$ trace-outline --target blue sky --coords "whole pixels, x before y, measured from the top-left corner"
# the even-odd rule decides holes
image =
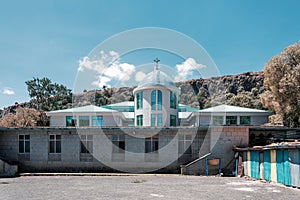
[[[29,100],[25,82],[33,77],[48,77],[54,82],[65,84],[68,88],[72,88],[77,75],[78,63],[96,46],[111,36],[130,29],[146,27],[161,27],[176,30],[192,38],[205,48],[216,64],[221,74],[235,74],[250,71],[261,71],[264,65],[271,57],[276,55],[289,45],[297,42],[300,38],[300,16],[299,11],[300,1],[294,0],[281,1],[275,0],[260,1],[256,0],[240,1],[225,0],[215,1],[208,0],[182,1],[171,1],[161,0],[141,1],[111,0],[79,1],[71,0],[41,1],[37,0],[17,1],[11,0],[9,1],[1,1],[0,12],[0,56],[1,60],[0,97],[0,108],[11,105],[15,102],[21,102]],[[144,55],[137,58],[127,59],[126,62],[134,64],[141,62],[148,62],[141,59],[153,59],[153,54],[149,53],[148,57]],[[178,64],[166,57],[163,63],[172,66]]]

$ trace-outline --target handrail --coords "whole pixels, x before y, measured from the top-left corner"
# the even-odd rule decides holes
[[[185,165],[180,165],[181,168],[185,168],[188,167],[193,164],[207,157],[213,153],[209,152],[210,153],[206,154],[203,156],[199,158],[198,158],[191,162]]]

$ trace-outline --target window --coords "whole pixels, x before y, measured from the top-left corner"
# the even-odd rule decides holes
[[[181,154],[191,154],[192,152],[191,146],[192,142],[192,136],[190,135],[179,135],[178,138],[178,153]]]
[[[226,125],[236,125],[237,123],[237,116],[226,116]]]
[[[50,135],[49,138],[50,136],[49,145],[49,153],[61,153],[61,135]]]
[[[170,115],[170,126],[176,126],[177,125],[176,120],[177,122],[176,118],[177,119],[176,115]]]
[[[151,93],[151,109],[154,110],[162,110],[162,92],[159,90],[153,90]]]
[[[113,135],[112,137],[113,149],[113,153],[124,153],[125,151],[124,152],[125,148],[125,135],[123,134],[119,134],[121,135]]]
[[[79,126],[89,126],[89,123],[90,119],[89,118],[91,117],[87,116],[79,116]]]
[[[79,152],[89,154],[93,152],[93,135],[82,135],[80,136],[81,142],[81,151]]]
[[[151,126],[162,126],[162,114],[151,114]]]
[[[143,126],[143,115],[138,115],[137,118],[137,126]]]
[[[155,152],[158,153],[158,136],[152,136],[154,137],[145,138],[145,153]]]
[[[223,116],[212,116],[212,121],[213,125],[223,125]]]
[[[103,124],[103,116],[92,116],[92,126],[102,126]]]
[[[243,125],[250,125],[251,123],[251,117],[249,116],[240,116],[240,124]]]
[[[143,108],[143,92],[138,92],[136,95],[136,102],[137,104],[136,103],[137,109]]]
[[[66,116],[66,126],[76,126],[76,117],[74,116]]]
[[[176,109],[177,107],[177,98],[176,93],[175,93],[171,91],[170,92],[170,108]]]
[[[26,135],[22,134],[23,135],[19,135],[19,153],[30,153],[30,135]]]

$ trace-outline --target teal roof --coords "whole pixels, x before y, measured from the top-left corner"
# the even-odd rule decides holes
[[[67,109],[51,111],[46,113],[48,114],[63,113],[85,113],[102,112],[118,112],[110,109],[108,109],[104,108],[93,105],[87,105],[89,106],[76,107]]]
[[[194,112],[199,110],[199,109],[186,105],[182,104],[179,104],[179,112]]]
[[[197,112],[204,113],[218,112],[235,113],[269,113],[269,111],[255,109],[240,107],[236,106],[224,105],[218,105],[220,106],[211,107],[206,109],[200,110]]]
[[[124,101],[126,102],[122,102],[103,106],[100,107],[103,108],[113,110],[121,112],[134,112],[134,101]]]

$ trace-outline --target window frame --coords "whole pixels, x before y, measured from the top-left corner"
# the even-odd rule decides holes
[[[226,116],[226,125],[237,125],[237,116]],[[235,121],[235,123],[232,123],[232,121]]]
[[[240,116],[240,125],[250,125],[251,123],[251,116]],[[249,118],[246,120],[249,120],[248,123],[241,123],[244,122],[245,118]]]
[[[30,135],[28,134],[19,134],[18,137],[18,142],[19,146],[18,149],[19,147],[18,153],[21,154],[29,154],[30,152]],[[20,148],[21,145],[23,146],[22,148],[22,152]],[[22,137],[24,138],[21,138]]]
[[[215,125],[223,125],[224,123],[224,116],[220,115],[215,115],[217,116],[212,116],[212,124]]]
[[[98,115],[96,116],[92,116],[92,126],[95,127],[102,127],[103,125],[103,116],[102,115]]]
[[[137,115],[136,118],[137,122],[136,120],[136,125],[139,126],[143,126],[143,115]]]
[[[192,142],[192,135],[188,134],[184,134],[186,135],[178,135],[178,154],[184,154],[191,155],[192,153],[192,146],[191,148]]]
[[[170,108],[175,109],[177,109],[177,96],[175,92],[171,91],[170,92]]]
[[[150,137],[146,137],[145,140],[145,153],[158,153],[159,147],[159,139],[158,135],[157,135]]]
[[[82,115],[83,116],[79,116],[78,119],[78,126],[80,126],[85,127],[90,126],[90,116]],[[83,124],[81,123],[84,122]],[[88,122],[87,124],[85,123]]]
[[[163,102],[162,97],[162,91],[160,90],[152,90],[151,93],[151,110],[162,110],[162,102],[163,104],[162,100]]]
[[[170,118],[170,126],[177,126],[177,116],[176,115],[172,115],[171,113]]]
[[[80,135],[80,153],[83,154],[92,154],[93,152],[93,135],[89,135],[85,134],[86,135]]]
[[[126,147],[126,145],[125,134],[113,134],[112,137],[112,145],[113,145],[112,149],[112,153],[123,153],[121,154],[125,153]]]
[[[77,124],[77,117],[75,116],[66,116],[66,126],[69,127],[75,127]],[[71,118],[71,124],[69,124],[68,118]]]
[[[61,135],[57,134],[50,134],[49,137],[49,153],[52,154],[60,154],[62,149],[61,150],[62,139]],[[53,142],[53,150],[51,149],[51,145]]]
[[[136,95],[136,108],[138,109],[142,109],[143,107],[143,91],[139,92],[137,92]]]

